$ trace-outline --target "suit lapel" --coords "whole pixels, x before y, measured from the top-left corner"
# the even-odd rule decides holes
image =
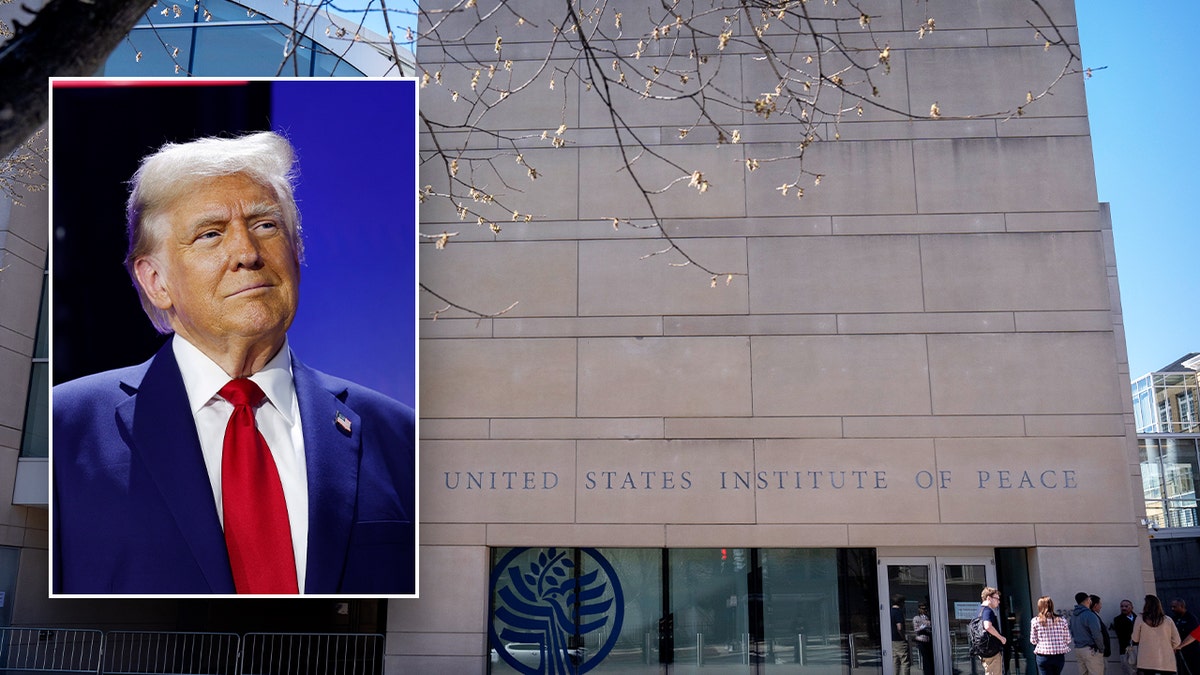
[[[292,355],[292,368],[302,422],[308,483],[309,531],[305,593],[334,593],[339,592],[355,515],[362,431],[359,417],[345,404],[346,388],[329,386],[321,375],[301,363]]]
[[[187,542],[203,575],[214,593],[233,593],[234,589],[223,534],[214,504],[212,491],[181,375],[169,339],[152,360],[140,383],[126,383],[137,389],[137,393],[117,407],[117,414],[123,426],[133,439],[132,451],[146,469],[159,495]],[[133,498],[137,498],[135,485]]]

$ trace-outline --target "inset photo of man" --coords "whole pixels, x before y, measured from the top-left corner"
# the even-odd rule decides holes
[[[55,595],[416,595],[416,467],[416,86],[413,80],[175,80],[54,80],[51,105],[52,265],[51,593]]]

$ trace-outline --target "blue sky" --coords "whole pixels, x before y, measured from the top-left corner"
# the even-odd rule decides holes
[[[1200,141],[1195,126],[1200,81],[1194,48],[1195,27],[1200,21],[1200,4],[1192,0],[1169,0],[1141,7],[1114,0],[1076,0],[1083,59],[1087,67],[1106,67],[1087,82],[1087,98],[1100,201],[1111,204],[1119,277],[1131,374],[1134,378],[1167,365],[1188,352],[1200,350],[1200,313],[1194,304],[1200,291],[1197,257],[1200,253],[1200,231],[1186,207],[1187,194],[1199,190],[1194,165],[1200,155]]]

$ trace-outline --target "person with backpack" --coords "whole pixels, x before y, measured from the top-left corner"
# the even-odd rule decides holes
[[[1075,595],[1076,604],[1070,619],[1071,636],[1075,646],[1075,654],[1079,669],[1079,675],[1104,675],[1105,662],[1104,664],[1102,629],[1100,621],[1096,613],[1090,609],[1092,601],[1089,593],[1081,592]]]
[[[969,628],[970,648],[971,654],[979,657],[983,665],[985,675],[1002,675],[1003,665],[1003,648],[1007,640],[999,631],[1000,624],[998,615],[996,611],[1000,604],[1000,592],[994,587],[985,587],[981,593],[982,600],[979,612]]]

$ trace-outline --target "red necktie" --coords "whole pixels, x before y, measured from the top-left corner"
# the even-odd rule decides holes
[[[279,476],[267,443],[256,427],[253,409],[266,397],[261,389],[249,379],[233,379],[217,393],[234,406],[224,437],[222,461],[222,489],[225,537],[237,594],[298,594],[296,569],[287,509]]]

